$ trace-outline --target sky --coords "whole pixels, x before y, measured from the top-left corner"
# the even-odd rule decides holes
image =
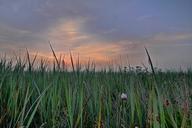
[[[39,56],[43,58],[52,58],[51,50],[49,46],[50,41],[57,55],[64,54],[67,60],[70,50],[74,56],[79,56],[81,62],[91,60],[100,65],[104,64],[113,63],[117,65],[125,65],[129,64],[135,66],[135,65],[148,64],[144,47],[148,49],[152,58],[154,65],[160,68],[167,69],[173,68],[175,69],[192,67],[192,0],[108,0],[0,0],[0,54],[6,54],[8,56],[14,56],[14,54],[24,53],[28,49],[31,55],[38,53]]]

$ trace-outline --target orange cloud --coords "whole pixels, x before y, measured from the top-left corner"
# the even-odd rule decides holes
[[[81,54],[79,55],[82,55],[84,59],[93,58],[94,58],[95,61],[104,62],[106,62],[106,58],[108,57],[110,58],[115,55],[120,53],[121,51],[121,46],[117,44],[103,43],[99,43],[99,42],[97,43],[89,44],[78,47],[73,49],[74,52],[79,53]]]
[[[57,42],[65,44],[63,45],[65,46],[71,47],[75,44],[80,43],[78,42],[84,40],[92,38],[87,34],[82,32],[81,30],[83,22],[82,20],[76,20],[74,21],[70,20],[68,21],[59,22],[56,26],[54,26],[50,29],[48,31],[47,35],[46,35],[48,39],[49,39],[57,43]]]

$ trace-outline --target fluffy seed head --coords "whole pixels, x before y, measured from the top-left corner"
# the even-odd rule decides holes
[[[126,93],[122,93],[121,96],[122,101],[123,100],[127,100],[127,98],[128,98]]]

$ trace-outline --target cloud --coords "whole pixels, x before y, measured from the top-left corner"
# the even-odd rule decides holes
[[[50,28],[46,31],[48,35],[48,37],[55,40],[55,39],[57,40],[61,40],[66,41],[64,40],[73,41],[81,39],[85,39],[88,38],[86,35],[81,32],[81,28],[83,23],[82,22],[84,21],[80,21],[68,20],[69,21],[64,21],[61,23],[55,24],[57,25]]]
[[[3,41],[1,40],[6,41],[13,40],[18,41],[16,40],[22,39],[22,41],[25,36],[26,38],[26,35],[32,34],[28,31],[15,28],[2,24],[0,24],[0,40]]]
[[[99,36],[99,35],[92,33],[88,33],[85,29],[87,22],[89,22],[89,19],[77,18],[72,20],[70,19],[62,19],[53,25],[49,27],[46,31],[42,33],[44,39],[50,40],[54,49],[55,49],[57,55],[62,54],[68,54],[69,52],[70,51],[76,55],[79,54],[80,56],[81,61],[86,61],[90,58],[96,62],[101,64],[102,63],[106,63],[109,61],[113,60],[119,56],[127,56],[125,55],[136,56],[133,58],[129,60],[135,60],[142,57],[143,53],[142,54],[141,50],[143,46],[138,42],[123,38],[114,40],[102,38],[102,36],[104,36],[107,34],[115,34],[113,33],[117,31],[114,29],[110,30],[112,31],[107,31],[103,33],[104,34]],[[53,56],[49,53],[50,51],[48,47],[48,52],[40,53],[44,56]],[[67,61],[71,61],[70,60],[68,55]]]
[[[42,34],[44,38],[52,42],[55,46],[55,47],[59,48],[59,50],[69,51],[69,50],[88,42],[90,43],[92,39],[94,39],[91,35],[86,33],[82,31],[82,25],[83,25],[85,21],[82,19],[68,20],[64,19],[59,21],[54,25],[53,25],[50,27]]]
[[[5,24],[0,23],[0,42],[1,46],[4,45],[4,46],[6,45],[10,47],[10,46],[16,48],[16,49],[19,48],[36,47],[35,46],[39,45],[39,42],[42,42],[43,39],[39,33],[35,33],[28,30],[18,28],[10,26],[9,26]]]
[[[154,42],[155,41],[170,41],[168,42],[172,41],[187,40],[192,40],[192,33],[178,33],[174,34],[176,33],[171,34],[167,34],[161,33],[156,35],[153,37]]]

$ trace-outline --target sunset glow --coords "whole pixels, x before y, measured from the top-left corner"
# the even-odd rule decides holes
[[[147,62],[144,47],[148,48],[153,58],[154,63],[161,68],[179,68],[181,67],[186,68],[191,66],[192,60],[190,55],[192,50],[192,24],[191,8],[192,2],[189,0],[181,1],[177,0],[173,2],[161,1],[157,2],[151,1],[140,1],[136,0],[120,1],[99,1],[90,1],[84,2],[76,1],[61,1],[57,0],[53,1],[49,0],[36,0],[30,1],[21,0],[17,1],[1,1],[0,4],[0,53],[9,56],[13,56],[13,53],[25,53],[27,47],[32,54],[38,52],[39,58],[53,58],[49,45],[49,41],[53,45],[55,52],[59,55],[64,53],[67,57],[71,51],[76,57],[78,54],[82,61],[94,60],[94,62],[106,64],[111,61],[119,62],[118,58],[122,57],[124,66],[128,63],[134,66]]]

